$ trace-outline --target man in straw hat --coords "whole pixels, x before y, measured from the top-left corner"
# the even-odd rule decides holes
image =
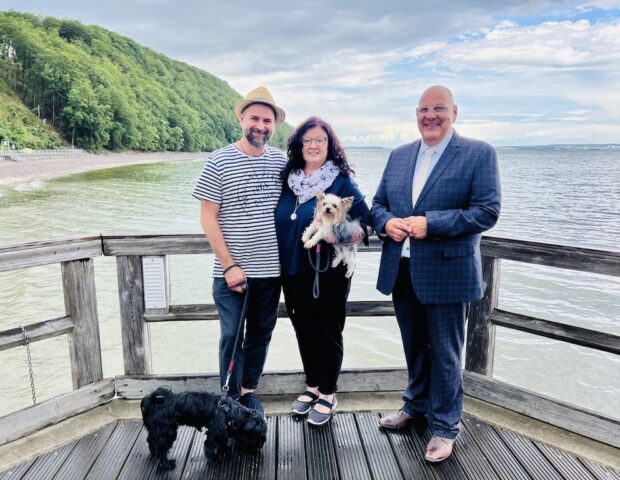
[[[274,212],[281,190],[280,173],[286,162],[285,153],[266,144],[276,126],[284,121],[285,114],[265,87],[259,87],[251,92],[234,106],[243,134],[239,140],[212,153],[209,157],[198,180],[193,196],[201,201],[201,225],[216,256],[213,272],[213,297],[219,314],[221,333],[219,348],[220,382],[225,383],[246,296],[247,306],[245,333],[239,336],[234,361],[234,369],[230,378],[229,395],[240,395],[240,403],[264,414],[262,405],[254,392],[262,373],[273,329],[275,325],[280,294],[280,268],[274,220]]]

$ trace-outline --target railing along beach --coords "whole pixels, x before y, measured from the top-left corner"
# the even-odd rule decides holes
[[[24,161],[33,160],[38,160],[52,158],[64,158],[79,155],[83,155],[87,153],[85,150],[77,148],[42,149],[32,150],[34,149],[18,149],[4,148],[0,145],[0,160]]]
[[[60,263],[66,312],[64,316],[0,332],[0,351],[22,346],[60,335],[68,335],[73,391],[0,418],[0,446],[50,425],[108,402],[116,396],[125,399],[139,399],[158,385],[170,385],[177,391],[195,389],[219,390],[218,374],[173,376],[153,374],[148,323],[167,321],[216,320],[217,314],[213,304],[170,305],[167,259],[168,255],[211,254],[210,247],[203,234],[165,235],[91,235],[12,245],[0,246],[0,272]],[[501,259],[620,277],[620,252],[614,252],[483,236],[481,248],[483,259],[483,274],[486,286],[483,299],[472,304],[468,321],[464,376],[467,395],[514,411],[616,447],[620,447],[620,420],[494,379],[493,368],[496,325],[619,355],[620,351],[620,336],[497,309]],[[100,255],[116,257],[124,365],[124,375],[103,379],[93,260]],[[339,392],[368,392],[401,391],[406,380],[406,371],[402,368],[375,368],[369,367],[343,370],[339,383]],[[260,389],[263,394],[297,393],[303,385],[302,372],[271,371],[264,374]],[[390,301],[350,301],[347,315],[354,317],[394,316]],[[373,239],[369,248],[360,248],[359,253],[381,251],[380,241]],[[281,304],[279,316],[287,316]]]

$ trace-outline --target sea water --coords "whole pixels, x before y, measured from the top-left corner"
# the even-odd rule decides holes
[[[174,233],[199,232],[199,203],[190,195],[204,161],[190,161],[117,168],[86,173],[48,181],[0,187],[0,245],[92,233]],[[547,146],[498,149],[503,193],[502,213],[498,224],[486,235],[617,251],[620,244],[620,146]],[[620,409],[620,359],[615,355],[498,327],[493,377],[616,417]],[[502,260],[499,308],[509,311],[620,335],[620,278]],[[65,315],[59,264],[0,273],[0,331]],[[217,371],[218,322],[174,322],[150,324],[155,373],[192,373]],[[394,317],[348,319],[344,334],[345,345],[344,368],[405,366],[399,334]],[[104,373],[106,377],[123,373],[122,353],[115,258],[99,257],[94,259]],[[72,390],[66,335],[34,343],[30,346],[38,401]],[[179,255],[170,257],[172,304],[212,303],[210,275],[213,258],[209,255]],[[0,352],[0,370],[3,380],[0,390],[0,416],[31,404],[25,347]],[[390,151],[382,148],[352,149],[347,152],[356,172],[356,180],[370,205]],[[266,370],[302,369],[295,338],[288,318],[279,320],[269,352]],[[375,288],[379,253],[360,253],[350,296],[351,300],[386,300]]]

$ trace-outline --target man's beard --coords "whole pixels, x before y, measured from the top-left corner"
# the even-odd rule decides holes
[[[244,135],[250,144],[254,147],[259,148],[264,146],[271,137],[271,132],[267,132],[266,136],[265,134],[259,130],[254,128],[251,128],[244,131]],[[254,137],[253,133],[260,133],[259,137]]]

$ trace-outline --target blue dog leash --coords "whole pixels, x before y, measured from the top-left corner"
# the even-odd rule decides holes
[[[330,260],[330,256],[328,252],[327,258],[327,262],[324,267],[321,267],[321,243],[319,242],[316,246],[316,252],[315,259],[313,259],[311,253],[311,249],[308,249],[308,256],[310,264],[315,272],[313,287],[313,298],[318,299],[320,295],[319,274],[325,272],[329,268]]]
[[[240,336],[244,323],[247,311],[248,302],[249,296],[249,283],[246,283],[246,288],[239,324],[236,335],[235,342],[232,353],[230,362],[228,368],[226,379],[224,384],[222,387],[222,394],[221,398],[219,402],[220,406],[224,402],[227,397],[229,389],[229,385],[230,379],[234,369],[235,364],[234,360],[238,343]]]

